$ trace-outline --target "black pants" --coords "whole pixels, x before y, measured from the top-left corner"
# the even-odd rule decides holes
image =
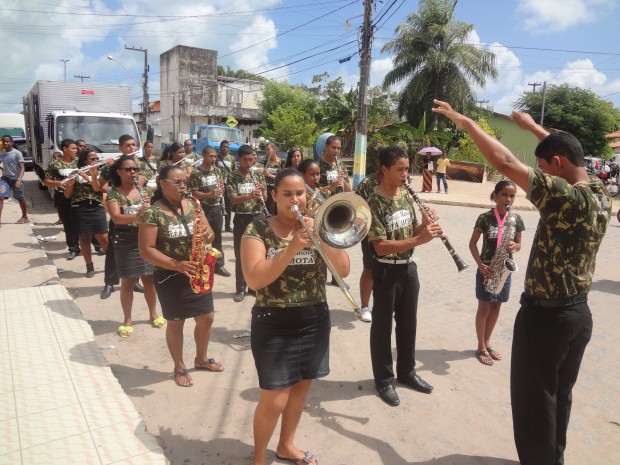
[[[227,193],[225,191],[224,196],[225,205],[226,213],[224,219],[225,229],[230,229],[231,218],[232,206],[230,199]]]
[[[110,219],[108,230],[109,237],[108,246],[106,252],[104,270],[104,285],[117,285],[120,283],[116,267],[116,263],[114,253],[114,239],[115,225]]]
[[[415,349],[417,322],[417,309],[419,290],[419,284],[416,264],[390,265],[373,261],[373,299],[372,320],[370,332],[370,347],[372,366],[375,383],[378,388],[392,383],[394,378],[391,338],[392,330],[392,316],[394,312],[397,356],[396,369],[396,377],[407,379],[415,374]]]
[[[258,214],[235,214],[233,221],[233,238],[234,242],[235,264],[236,292],[246,291],[246,283],[243,275],[240,256],[240,250],[241,240],[246,228]]]
[[[208,206],[204,205],[203,208],[206,217],[214,233],[214,238],[212,246],[221,252],[222,255],[219,257],[216,263],[216,267],[219,268],[225,265],[224,254],[222,244],[222,234],[223,218],[221,206]]]
[[[576,381],[584,353],[592,333],[592,318],[587,302],[561,308],[543,308],[522,306],[516,317],[513,338],[511,368],[511,395],[514,435],[519,458],[521,465],[561,465],[565,462],[563,456],[566,445],[566,436],[572,401],[572,389]]]
[[[71,199],[65,198],[63,193],[58,191],[54,193],[57,197],[56,202],[59,216],[63,223],[63,228],[65,233],[67,246],[70,251],[78,252],[80,251],[79,242],[78,225],[73,214],[72,215]]]
[[[268,211],[270,215],[275,216],[277,213],[277,208],[275,203],[272,197],[272,193],[274,186],[271,185],[267,185],[267,199],[265,203]]]

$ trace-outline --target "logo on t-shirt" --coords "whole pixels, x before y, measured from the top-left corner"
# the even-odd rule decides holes
[[[184,226],[185,225],[179,224],[181,225],[169,225],[168,228],[168,235],[172,238],[185,237],[187,236],[187,232]],[[193,232],[193,223],[189,223],[191,224],[188,224],[190,234],[194,233]]]
[[[410,211],[404,209],[395,212],[391,215],[386,215],[385,221],[387,232],[391,232],[401,228],[405,228],[411,225],[411,218]]]

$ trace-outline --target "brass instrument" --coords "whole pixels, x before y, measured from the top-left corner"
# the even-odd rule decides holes
[[[421,214],[431,225],[437,222],[430,214],[429,208],[424,204],[417,194],[411,187],[407,180],[404,181],[404,186],[417,204]],[[442,234],[440,238],[452,257],[456,265],[459,273],[469,267],[456,252],[449,241],[446,235]]]
[[[306,192],[311,195],[306,202],[306,207],[305,216],[309,217],[314,218],[318,210],[321,206],[327,199],[320,193],[320,189],[314,189],[306,184]]]
[[[340,163],[339,165],[338,157],[334,155],[334,159],[337,171],[340,179],[343,179],[343,176],[341,174]],[[343,193],[344,191],[344,186],[342,185],[337,188],[337,192],[339,193]]]
[[[330,246],[339,249],[343,249],[353,246],[362,240],[370,230],[371,216],[370,208],[364,199],[353,193],[343,193],[334,196],[325,201],[316,214],[314,226],[315,225],[316,234],[307,226],[299,207],[295,204],[291,208],[311,239],[315,248],[322,257],[341,290],[352,306],[357,311],[360,307],[350,293],[346,284],[334,268],[321,244],[320,239]]]
[[[224,197],[224,193],[220,194],[218,199],[218,203],[220,207],[222,216],[226,216],[226,211]],[[217,184],[217,189],[221,188],[224,183],[220,178],[218,175],[218,170],[214,163],[213,168]]]
[[[496,251],[489,265],[492,270],[492,275],[484,280],[485,291],[494,294],[500,293],[507,279],[511,272],[518,271],[518,267],[516,263],[512,258],[510,253],[506,249],[508,243],[514,239],[516,232],[516,216],[510,212],[510,206],[506,206],[507,211],[504,225],[504,229],[501,242]]]
[[[108,158],[102,161],[95,164],[87,165],[83,167],[79,168],[74,171],[69,175],[60,182],[63,184],[71,180],[79,177],[81,172],[86,172],[95,167],[99,167],[108,163]],[[134,156],[140,152],[140,150],[128,154],[128,156]],[[122,154],[119,154],[112,159],[116,160],[122,156]]]
[[[200,215],[202,211],[199,200],[190,195],[186,195],[195,205],[195,215],[192,233],[192,244],[190,260],[198,263],[198,267],[195,275],[190,277],[190,285],[194,293],[206,293],[211,292],[213,287],[215,266],[217,259],[221,256],[221,252],[212,247],[208,247],[204,240],[204,229],[200,220]]]

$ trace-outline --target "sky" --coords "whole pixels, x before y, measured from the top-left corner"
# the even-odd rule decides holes
[[[134,107],[138,110],[142,97],[141,83],[145,53],[127,50],[124,46],[148,49],[150,101],[173,97],[160,94],[159,54],[179,44],[218,50],[218,64],[257,73],[271,79],[311,85],[312,76],[327,72],[331,80],[341,76],[348,88],[356,86],[359,78],[358,44],[364,0],[174,0],[134,0],[130,2],[113,0],[1,0],[0,35],[4,58],[0,73],[0,112],[20,112],[22,98],[37,80],[63,80],[66,70],[66,80],[90,82],[128,85],[133,87]],[[480,105],[508,115],[520,95],[535,88],[530,83],[567,84],[588,88],[620,109],[620,37],[617,20],[620,16],[620,0],[458,0],[453,18],[475,26],[468,42],[495,52],[499,78],[476,91]],[[419,8],[417,0],[373,0],[373,19],[375,26],[372,54],[371,85],[380,85],[391,66],[391,56],[381,53],[382,46],[394,36],[396,27]]]

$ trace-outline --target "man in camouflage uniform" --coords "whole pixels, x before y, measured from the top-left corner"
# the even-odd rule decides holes
[[[229,151],[229,141],[225,140],[221,140],[220,147],[216,165],[223,170],[227,177],[235,171],[237,167],[237,164],[234,156]],[[227,232],[233,232],[230,225],[232,208],[227,190],[226,190],[224,195],[226,212],[224,220],[224,230]]]
[[[200,157],[198,154],[193,151],[193,145],[192,140],[188,139],[184,141],[185,161],[189,164],[193,166],[194,164]]]
[[[240,251],[241,238],[247,227],[257,215],[263,214],[265,209],[266,192],[264,179],[260,173],[251,175],[250,171],[254,161],[254,151],[250,145],[242,145],[239,149],[239,168],[229,175],[226,186],[234,214],[233,225],[233,234],[235,258],[236,293],[234,297],[234,302],[241,302],[244,298],[247,291],[246,284],[242,273]]]
[[[437,223],[429,224],[426,219],[418,224],[414,207],[402,187],[408,176],[409,161],[407,153],[399,147],[393,146],[382,149],[379,155],[382,178],[379,185],[367,200],[372,213],[372,222],[368,237],[374,257],[373,266],[373,286],[374,298],[370,336],[370,348],[374,381],[381,399],[389,405],[396,406],[401,403],[393,385],[394,377],[391,340],[393,315],[395,320],[396,348],[397,352],[396,377],[398,381],[422,393],[431,393],[433,388],[415,373],[415,349],[419,284],[416,264],[413,260],[413,248],[428,242],[442,233],[441,226]]]
[[[225,268],[224,253],[222,247],[222,236],[223,216],[225,215],[224,192],[224,181],[225,175],[219,167],[215,166],[217,155],[215,148],[207,146],[203,149],[202,160],[202,164],[195,168],[190,175],[189,182],[189,188],[194,196],[199,200],[206,217],[214,233],[213,247],[222,252],[217,260],[215,268],[215,273],[225,277],[231,276],[231,273]]]
[[[567,430],[572,400],[572,389],[576,381],[583,356],[592,333],[592,317],[587,301],[595,265],[595,257],[608,225],[611,212],[611,199],[605,187],[597,177],[590,178],[586,171],[583,150],[578,140],[571,134],[561,131],[550,134],[525,113],[515,112],[510,116],[521,128],[534,134],[540,141],[535,152],[539,169],[534,170],[521,162],[504,146],[486,133],[472,120],[454,111],[447,103],[435,101],[438,106],[434,111],[446,115],[460,128],[465,128],[490,164],[527,192],[527,197],[539,210],[540,216],[526,273],[525,290],[521,297],[521,307],[515,321],[511,366],[511,397],[515,442],[521,465],[563,465]]]

